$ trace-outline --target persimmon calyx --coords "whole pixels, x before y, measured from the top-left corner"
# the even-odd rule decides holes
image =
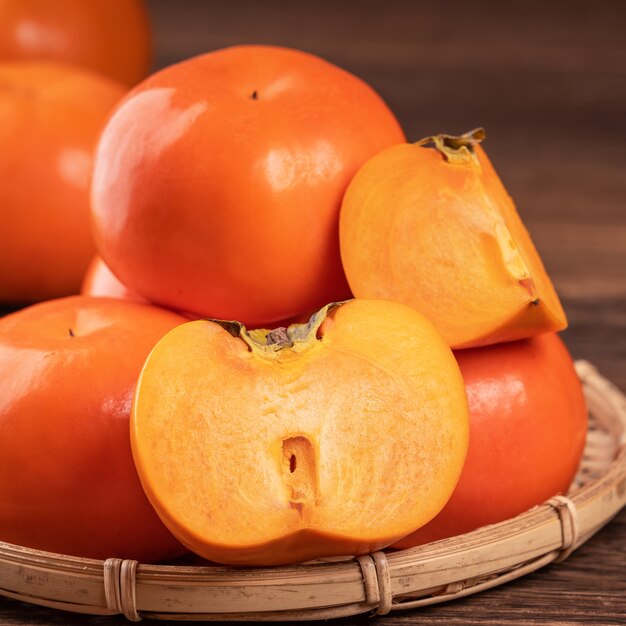
[[[246,326],[240,322],[211,319],[209,321],[216,323],[226,330],[232,335],[243,340],[251,351],[260,356],[270,359],[276,359],[287,350],[298,354],[312,347],[318,340],[317,333],[330,311],[342,305],[347,301],[329,303],[312,315],[307,323],[301,324],[292,324],[287,327],[279,327],[275,329],[259,329],[247,330]]]
[[[474,147],[486,138],[486,131],[480,127],[458,136],[442,134],[426,137],[416,142],[415,145],[420,146],[426,146],[430,144],[434,144],[435,149],[439,151],[449,163],[456,164],[462,164],[473,163],[478,165],[478,160],[474,151]]]

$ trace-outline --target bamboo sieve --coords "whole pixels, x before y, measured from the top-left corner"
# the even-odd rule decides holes
[[[456,599],[508,582],[553,562],[562,561],[614,517],[626,503],[626,397],[588,363],[580,360],[575,366],[582,381],[590,413],[589,427],[583,462],[567,496],[558,496],[512,519],[462,535],[407,550],[383,552],[286,567],[246,569],[182,565],[151,565],[113,558],[101,561],[44,552],[0,542],[0,595],[56,609],[95,615],[124,614],[131,622],[145,618],[174,620],[235,621],[272,621],[329,619],[371,612],[381,615]]]

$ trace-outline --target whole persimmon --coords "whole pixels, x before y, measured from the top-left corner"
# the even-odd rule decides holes
[[[202,320],[182,325],[167,334],[151,352],[138,383],[131,420],[131,438],[134,459],[146,493],[164,522],[183,543],[202,556],[216,562],[246,565],[275,565],[334,555],[359,554],[380,549],[430,520],[444,506],[459,478],[467,448],[468,415],[463,381],[451,351],[429,321],[411,308],[393,302],[354,300],[340,306],[326,306],[307,323],[271,330],[248,330],[239,323]]]
[[[172,313],[151,306],[108,299],[77,296],[37,304],[0,319],[0,540],[33,548],[91,558],[119,557],[151,562],[178,556],[187,552],[164,527],[144,495],[133,464],[129,435],[129,418],[136,381],[148,353],[163,335],[185,320]]]
[[[466,462],[458,484],[447,505],[430,523],[395,544],[398,548],[406,548],[474,530],[479,527],[503,521],[547,500],[558,493],[566,493],[577,471],[586,439],[587,415],[582,389],[570,356],[561,339],[556,334],[545,334],[531,339],[468,350],[462,350],[455,353],[466,385],[470,415],[470,443]]]
[[[97,150],[92,198],[95,233],[100,255],[118,278],[131,289],[154,303],[215,318],[236,319],[254,326],[272,323],[350,296],[341,264],[338,241],[338,213],[343,194],[356,169],[380,150],[405,140],[401,128],[381,98],[366,84],[349,73],[313,55],[289,49],[266,46],[239,46],[202,55],[166,68],[137,86],[121,103],[105,128]]]
[[[96,255],[91,262],[84,277],[80,292],[82,295],[96,297],[112,298],[149,304],[151,303],[132,291],[116,277],[104,262],[100,256]],[[174,312],[180,314],[188,320],[195,320],[199,317],[192,313],[174,310]]]
[[[92,260],[83,279],[81,290],[82,295],[97,297],[105,297],[142,302],[146,301],[130,290],[114,275],[100,256],[96,255]]]
[[[556,332],[567,327],[566,317],[539,255],[510,198],[481,145],[485,132],[479,129],[462,136],[437,135],[412,144],[404,144],[389,148],[369,160],[354,177],[344,197],[340,220],[340,241],[343,264],[351,289],[356,297],[390,299],[412,306],[429,318],[453,348],[465,348],[525,338],[545,332]]]
[[[151,32],[147,10],[144,0],[0,0],[0,60],[33,60],[48,59],[75,64],[96,71],[131,87],[147,75],[150,66],[152,54]]]
[[[95,144],[107,117],[125,91],[120,84],[87,70],[54,62],[0,62],[0,256],[0,302],[31,302],[78,293],[87,266],[96,251],[90,226],[89,188]]]

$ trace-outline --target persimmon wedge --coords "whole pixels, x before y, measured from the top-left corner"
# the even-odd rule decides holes
[[[224,564],[263,565],[287,564],[325,556],[364,553],[381,548],[428,522],[445,505],[460,475],[468,444],[468,413],[463,382],[453,354],[429,321],[409,307],[392,302],[355,300],[342,305],[328,305],[306,323],[273,330],[247,330],[238,323],[201,320],[187,323],[165,336],[151,352],[139,381],[132,414],[131,439],[135,463],[145,491],[166,526],[182,543],[201,556]]]
[[[467,348],[524,338],[545,332],[564,330],[567,324],[561,304],[532,241],[503,185],[480,144],[485,132],[479,129],[458,137],[438,135],[413,144],[401,144],[388,149],[369,160],[358,172],[345,193],[340,216],[340,242],[342,261],[352,292],[356,297],[388,299],[404,303],[427,315],[453,348]]]

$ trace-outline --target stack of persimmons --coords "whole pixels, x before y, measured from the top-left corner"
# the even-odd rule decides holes
[[[204,54],[164,69],[125,91],[145,75],[150,59],[150,34],[144,6],[135,0],[0,1],[0,300],[7,306],[35,303],[0,319],[0,540],[34,548],[93,558],[121,557],[150,562],[169,560],[188,552],[224,564],[271,565],[418,545],[507,519],[567,489],[578,467],[586,432],[586,410],[570,356],[556,333],[567,326],[564,312],[531,240],[483,148],[481,128],[460,136],[436,135],[408,144],[399,123],[378,95],[360,79],[310,54],[278,47],[241,46]]]

